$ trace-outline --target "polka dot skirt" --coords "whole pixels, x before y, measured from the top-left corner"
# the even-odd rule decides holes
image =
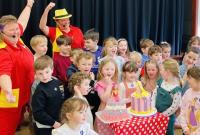
[[[169,117],[166,117],[160,113],[156,113],[155,115],[147,117],[135,117],[135,116],[130,119],[129,119],[125,121],[118,122],[110,124],[110,126],[113,130],[115,133],[115,135],[166,135],[167,126],[168,126]]]

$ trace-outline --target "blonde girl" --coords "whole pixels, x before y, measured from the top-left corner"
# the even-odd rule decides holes
[[[100,64],[98,72],[97,81],[96,86],[95,87],[97,91],[101,101],[100,105],[98,110],[100,111],[104,109],[105,109],[106,105],[110,98],[112,98],[112,93],[117,86],[118,74],[118,70],[117,65],[113,59],[111,58],[105,58]],[[112,130],[110,129],[109,125],[103,123],[97,118],[96,117],[95,123],[95,127],[97,132],[102,135],[109,135],[114,134]]]
[[[86,111],[89,106],[88,105],[87,101],[81,98],[75,97],[74,97],[65,101],[62,106],[61,111],[60,117],[63,124],[61,127],[57,128],[52,130],[52,135],[81,135],[79,134],[86,135],[98,135],[94,131],[90,129],[90,127],[88,123],[86,123]]]
[[[103,43],[104,46],[102,54],[103,58],[99,60],[101,61],[100,62],[105,59],[107,58],[111,58],[115,60],[114,61],[116,62],[118,68],[119,74],[118,79],[121,80],[121,72],[120,72],[124,63],[125,63],[124,59],[120,56],[117,55],[117,47],[118,43],[116,39],[114,37],[110,37],[106,39],[105,39]]]
[[[182,98],[181,110],[180,117],[180,123],[185,135],[198,135],[200,132],[200,84],[200,68],[198,67],[191,67],[187,72],[187,81],[189,82],[190,86],[190,87],[185,93]]]
[[[181,91],[182,91],[180,82],[179,73],[179,65],[176,60],[172,59],[166,59],[160,66],[160,71],[162,79],[161,78],[158,82],[158,86],[157,90],[154,91],[152,97],[153,101],[153,105],[154,103],[157,110],[157,111],[165,115],[170,117],[169,123],[168,124],[167,135],[174,135],[174,127],[175,117],[175,113],[178,108],[180,104],[181,96]],[[154,102],[155,100],[155,104]]]
[[[153,92],[154,89],[155,91],[157,84],[157,80],[159,79],[160,75],[159,71],[159,67],[157,63],[158,62],[152,61],[154,60],[150,60],[146,62],[144,66],[145,74],[144,72],[144,77],[141,78],[143,85],[145,89],[146,90],[150,93],[152,94]]]
[[[117,53],[119,56],[123,57],[125,61],[128,61],[129,60],[130,50],[129,52],[128,42],[125,38],[122,38],[118,39]]]

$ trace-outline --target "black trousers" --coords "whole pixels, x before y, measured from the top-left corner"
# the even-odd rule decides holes
[[[51,135],[52,134],[51,131],[52,133],[52,128],[39,128],[35,125],[37,124],[34,124],[35,135]]]

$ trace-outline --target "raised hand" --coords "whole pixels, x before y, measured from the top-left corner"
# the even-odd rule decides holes
[[[32,7],[34,2],[34,0],[27,0],[27,6]]]
[[[55,5],[55,3],[54,2],[50,2],[47,6],[46,9],[51,10]]]

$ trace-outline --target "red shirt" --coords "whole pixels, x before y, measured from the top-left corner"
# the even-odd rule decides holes
[[[5,40],[4,42],[8,45],[4,48],[1,48],[0,51],[0,75],[4,75],[5,74],[10,76],[11,77],[12,85],[12,89],[19,88],[19,105],[23,105],[29,101],[30,97],[30,92],[32,83],[34,79],[34,72],[33,65],[34,61],[33,56],[30,50],[24,45],[19,41],[18,40],[17,47],[15,47],[7,42]],[[19,23],[19,27],[22,35],[23,31],[23,29],[21,25]]]
[[[53,58],[54,63],[54,67],[53,76],[54,76],[56,77],[64,83],[68,82],[67,81],[67,79],[66,74],[68,69],[72,62],[71,63],[70,57],[65,56],[61,56],[61,55],[56,53]]]
[[[68,36],[72,38],[72,46],[71,44],[72,49],[77,48],[84,48],[84,42],[83,35],[81,31],[78,27],[70,26],[70,31],[67,33],[62,31],[63,35],[64,35]],[[53,44],[54,39],[55,41],[56,35],[56,27],[49,27],[49,31],[48,36],[50,39]]]

